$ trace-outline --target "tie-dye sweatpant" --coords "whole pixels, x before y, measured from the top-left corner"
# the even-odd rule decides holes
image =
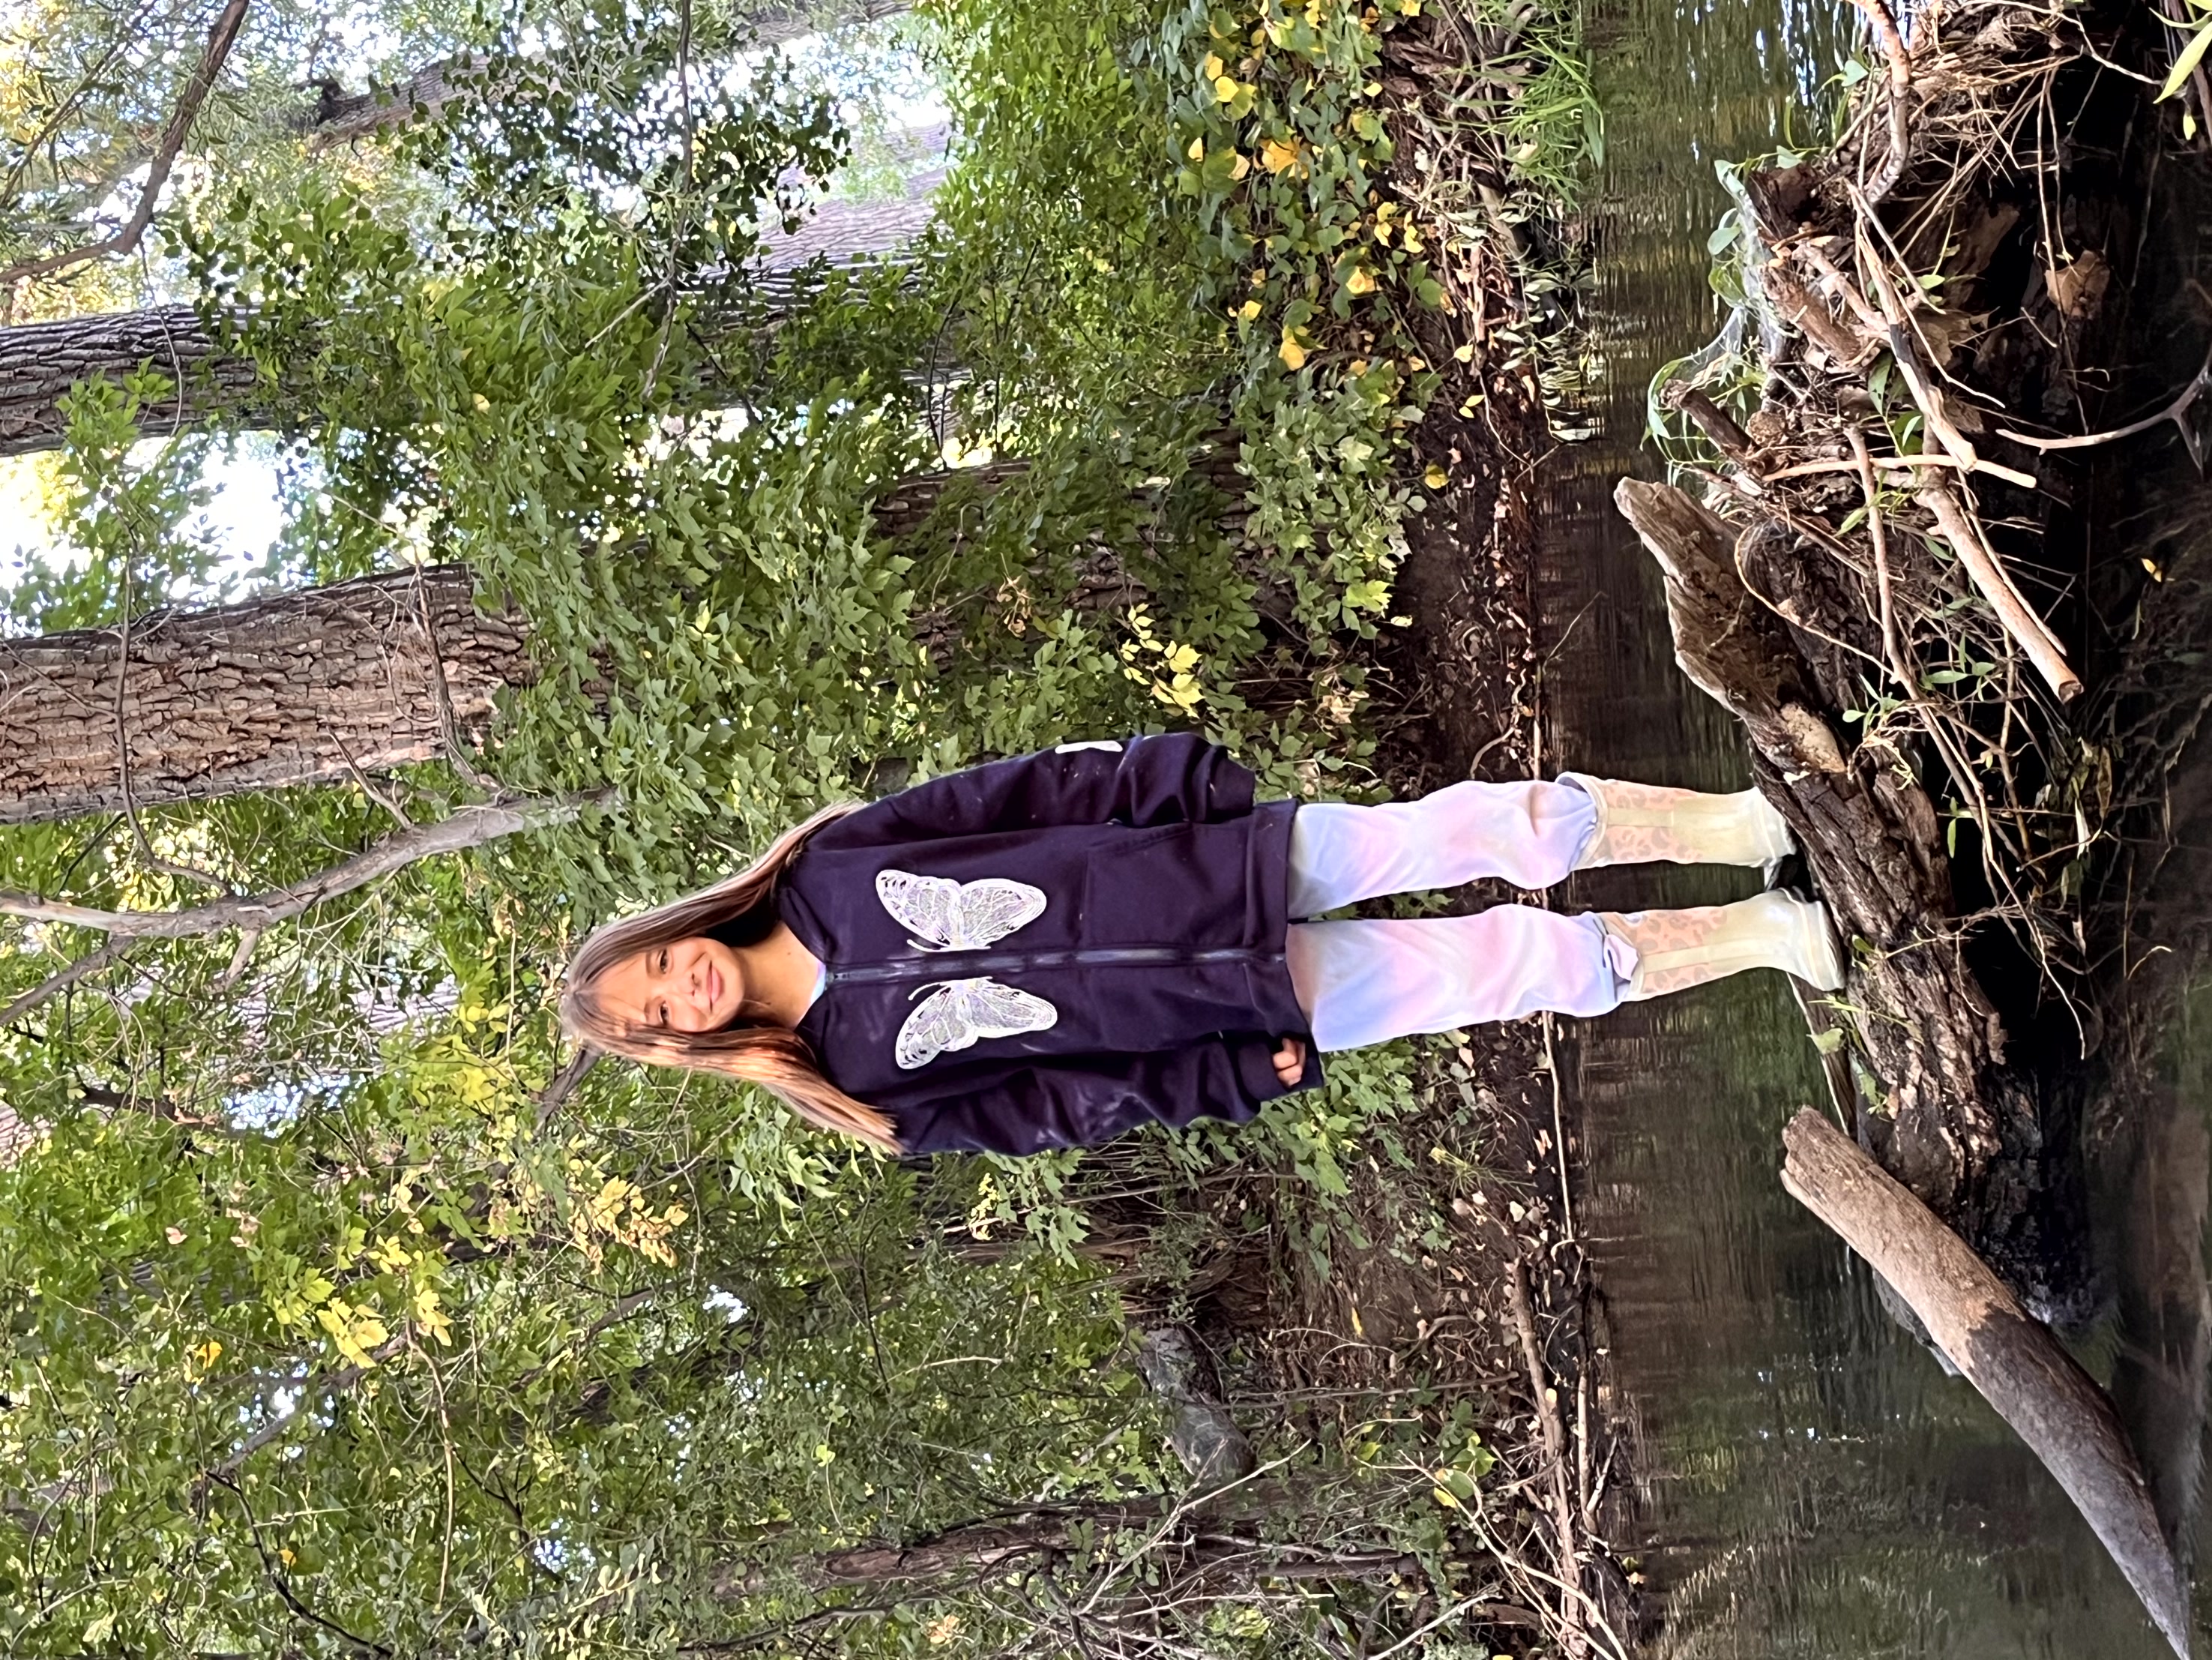
[[[1288,929],[1287,964],[1318,1049],[1340,1052],[1403,1036],[1516,1018],[1542,1010],[1579,1015],[1601,1014],[1620,1004],[1636,963],[1633,952],[1589,915],[1567,915],[1528,905],[1504,904],[1462,918],[1297,921]],[[1452,887],[1491,876],[1529,891],[1553,885],[1572,871],[1596,834],[1596,807],[1589,794],[1573,782],[1468,783],[1453,785],[1419,800],[1370,807],[1328,803],[1302,805],[1294,819],[1290,851],[1290,914],[1308,918],[1376,896]]]

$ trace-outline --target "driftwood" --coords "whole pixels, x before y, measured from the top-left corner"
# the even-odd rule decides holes
[[[2021,1080],[2004,1066],[1997,1014],[1961,958],[1948,871],[1934,805],[1886,746],[1868,744],[1848,754],[1784,619],[1747,587],[1742,569],[1775,567],[1795,538],[1771,524],[1740,532],[1678,489],[1627,479],[1616,490],[1616,502],[1662,569],[1678,660],[1690,678],[1741,720],[1751,739],[1759,780],[1791,825],[1851,951],[1849,983],[1838,1006],[1882,1012],[1858,1025],[1855,1040],[1883,1093],[1860,1104],[1861,1134],[1890,1171],[1993,1257],[2033,1278],[2023,1241],[2033,1225],[2026,1165],[2039,1146],[2035,1108]]]
[[[2105,1394],[2040,1323],[2032,1318],[1983,1262],[1931,1213],[1814,1110],[1798,1112],[1785,1131],[1784,1186],[1863,1257],[1911,1307],[1935,1343],[2039,1458],[2104,1543],[2160,1632],[2185,1660],[2191,1651],[2189,1596],[2163,1535],[2139,1463]]]

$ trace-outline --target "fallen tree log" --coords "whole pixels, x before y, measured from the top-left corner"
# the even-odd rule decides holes
[[[2105,1394],[2040,1322],[2032,1318],[1975,1253],[1923,1204],[1813,1109],[1799,1110],[1784,1132],[1784,1185],[1869,1264],[1912,1310],[1935,1344],[2035,1454],[2095,1532],[2164,1636],[2184,1660],[2191,1653],[2188,1589],[2166,1544],[2141,1467]]]
[[[2033,1298],[2045,1273],[2035,1200],[2040,1140],[2036,1106],[2023,1080],[2004,1063],[2001,1022],[1964,958],[1937,812],[1887,746],[1867,743],[1847,753],[1824,697],[1781,615],[1749,591],[1742,570],[1776,568],[1792,532],[1764,522],[1740,532],[1677,488],[1625,479],[1615,501],[1662,570],[1678,661],[1691,679],[1740,719],[1750,737],[1758,780],[1790,823],[1846,941],[1850,944],[1850,984],[1832,1006],[1878,1091],[1856,1104],[1859,1138],[1919,1199],[1946,1217]]]

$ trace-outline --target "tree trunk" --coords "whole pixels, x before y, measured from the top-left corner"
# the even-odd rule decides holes
[[[99,314],[0,328],[0,457],[56,448],[67,429],[60,402],[74,386],[94,379],[119,380],[148,366],[167,375],[175,386],[173,394],[146,410],[142,429],[149,437],[201,428],[222,415],[264,422],[276,416],[283,400],[277,390],[262,386],[253,362],[223,350],[192,306],[173,305],[138,311]]]
[[[94,380],[120,380],[146,367],[168,376],[174,389],[144,411],[141,429],[147,437],[167,436],[224,422],[249,429],[279,426],[289,415],[307,416],[305,360],[280,370],[278,384],[265,384],[251,358],[225,350],[193,307],[171,306],[0,327],[0,458],[59,448],[67,431],[61,399],[77,385]],[[703,334],[732,342],[750,325],[772,331],[781,317],[801,307],[815,285],[810,274],[772,266],[752,272],[747,280],[761,307],[739,319],[730,311],[703,308],[698,321]],[[732,386],[710,380],[672,396],[672,404],[713,408],[732,392]],[[853,258],[869,251],[855,246]]]
[[[157,611],[128,626],[0,642],[0,824],[40,822],[346,777],[354,772],[431,759],[484,733],[497,690],[530,678],[520,617],[487,616],[475,608],[471,573],[451,566],[366,579],[208,611]],[[118,756],[118,733],[129,733],[127,779]]]
[[[522,617],[478,613],[465,567],[447,566],[305,590],[214,610],[158,611],[116,628],[0,641],[0,824],[41,822],[346,777],[353,773],[426,760],[485,735],[497,690],[530,679]],[[956,488],[981,500],[1025,469],[1017,461],[970,471],[925,472],[896,483],[875,503],[877,533],[893,543],[920,533]],[[1079,574],[1072,602],[1091,611],[1135,601],[1144,591],[1115,550],[1101,543]],[[915,633],[933,651],[951,652],[962,624],[948,611],[916,617]],[[1226,481],[1231,463],[1212,453],[1194,459],[1193,468]],[[130,733],[128,781],[117,755],[118,730]]]

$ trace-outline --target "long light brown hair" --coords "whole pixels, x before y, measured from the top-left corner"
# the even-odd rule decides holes
[[[778,1097],[805,1121],[895,1154],[901,1149],[887,1115],[845,1094],[824,1077],[810,1047],[795,1031],[774,1025],[734,1024],[709,1032],[687,1033],[643,1025],[608,1009],[597,991],[607,971],[638,952],[696,936],[771,902],[784,869],[816,830],[859,805],[845,804],[827,808],[780,836],[749,868],[704,890],[635,916],[605,924],[585,939],[568,966],[560,1002],[561,1025],[574,1042],[647,1063],[715,1073],[758,1085]]]

